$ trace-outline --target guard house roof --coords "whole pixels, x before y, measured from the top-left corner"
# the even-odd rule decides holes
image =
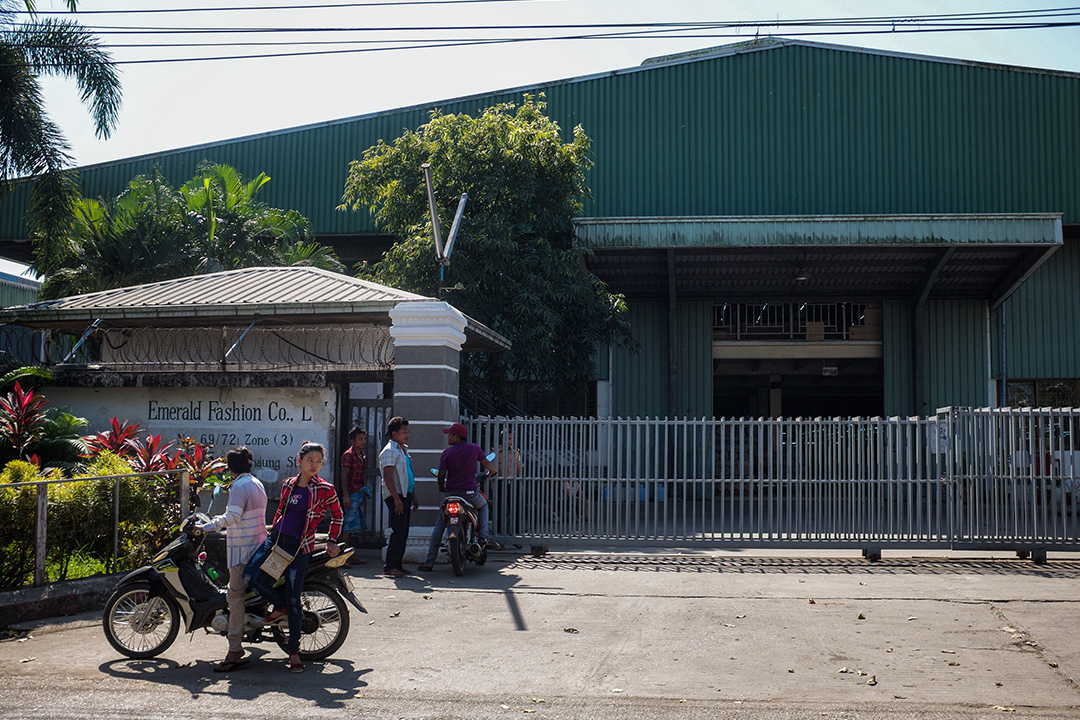
[[[246,325],[256,320],[283,325],[390,324],[389,311],[401,302],[426,301],[431,298],[313,267],[244,268],[242,269],[181,278],[39,302],[0,310],[0,322],[80,333],[97,319],[113,327],[189,327],[201,325]],[[466,341],[463,349],[469,351],[496,351],[510,349],[509,340],[466,315]]]
[[[1001,305],[1063,242],[1061,215],[1054,213],[1001,214],[718,217],[581,218],[574,223],[578,243],[592,251],[588,267],[615,290],[637,298],[666,297],[672,280],[679,298],[714,297],[721,291],[726,299],[763,300],[794,296],[804,299],[879,299],[884,297],[978,299]]]

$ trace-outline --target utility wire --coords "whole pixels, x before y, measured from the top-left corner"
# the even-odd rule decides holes
[[[527,38],[502,38],[458,41],[450,40],[437,40],[386,47],[371,47],[334,50],[319,50],[295,52],[149,59],[115,60],[114,65],[167,64],[185,62],[311,57],[316,56],[354,54],[440,48],[553,41],[620,39],[749,39],[746,34],[732,33],[705,33],[707,34],[677,35],[652,34],[646,35],[623,34],[603,35],[573,35]],[[951,28],[923,29],[907,28],[892,30],[831,30],[784,33],[783,38],[800,37],[862,35],[897,34],[911,34],[929,32],[956,32]],[[1042,29],[1080,26],[1080,21],[1065,23],[1046,23],[1009,26],[973,27],[964,29],[970,31],[980,31],[1014,29]]]
[[[200,8],[193,7],[181,8],[156,8],[136,9],[56,11],[36,10],[32,12],[24,10],[12,11],[12,14],[23,15],[76,16],[92,15],[157,14],[200,12],[261,11],[310,10],[379,7],[476,4],[538,2],[545,0],[409,0],[387,1],[374,0],[370,2],[305,5],[259,6],[235,6]]]
[[[719,22],[672,22],[486,25],[398,26],[350,28],[321,27],[303,28],[160,28],[114,27],[86,28],[103,36],[177,34],[185,35],[319,33],[390,33],[586,30],[597,32],[498,37],[387,37],[370,39],[233,41],[196,43],[102,43],[104,49],[147,48],[313,47],[335,45],[374,45],[379,47],[352,47],[343,49],[165,58],[144,58],[113,61],[117,65],[131,65],[232,60],[285,58],[532,42],[617,39],[747,39],[747,33],[785,29],[783,37],[897,34],[1062,28],[1080,26],[1080,5],[1048,9],[887,17],[873,16],[850,18],[813,18],[794,20]],[[533,0],[449,0],[453,2],[527,2]],[[283,6],[291,9],[310,8],[316,6]],[[435,2],[431,0],[412,0],[416,2]],[[370,5],[378,3],[349,4]]]
[[[1080,14],[1080,6],[1028,10],[900,16],[869,16],[846,18],[807,18],[782,20],[659,22],[507,24],[493,25],[450,25],[327,27],[187,27],[82,25],[86,30],[102,34],[120,34],[124,32],[190,34],[203,33],[354,32],[500,30],[578,29],[707,27],[711,28],[726,27],[759,28],[880,25],[889,27],[906,24],[948,23],[962,28],[961,22],[1002,20],[1015,21],[1021,19],[1035,20]],[[536,0],[452,0],[456,2],[531,2]],[[317,6],[285,6],[307,9]],[[149,12],[132,10],[122,12]]]

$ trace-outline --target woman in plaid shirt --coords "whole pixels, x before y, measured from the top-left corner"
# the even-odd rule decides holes
[[[336,540],[342,528],[342,512],[334,486],[317,475],[324,462],[325,450],[319,443],[305,442],[298,453],[299,474],[282,482],[279,505],[269,537],[251,559],[244,571],[245,580],[265,599],[273,604],[275,610],[263,619],[264,626],[275,623],[287,616],[289,632],[288,649],[290,670],[296,674],[305,668],[299,657],[299,644],[302,620],[301,594],[311,553],[314,549],[314,537],[317,526],[328,512],[331,516],[327,552],[332,558],[340,553]],[[276,542],[283,551],[294,554],[294,559],[283,576],[285,582],[284,597],[275,588],[273,579],[258,569]]]

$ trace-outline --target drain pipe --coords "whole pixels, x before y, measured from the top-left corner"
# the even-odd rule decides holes
[[[678,356],[677,343],[678,337],[676,329],[677,317],[676,307],[675,264],[674,249],[670,247],[667,252],[668,286],[668,336],[669,354],[668,401],[668,417],[673,420],[678,414],[677,394],[678,384]]]

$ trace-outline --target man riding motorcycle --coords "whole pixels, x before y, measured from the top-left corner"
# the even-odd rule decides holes
[[[467,442],[468,430],[462,423],[456,423],[443,431],[448,437],[448,448],[441,454],[437,478],[439,490],[444,493],[444,497],[451,495],[462,497],[476,508],[478,519],[477,534],[481,542],[493,549],[499,549],[496,544],[488,542],[489,528],[489,506],[486,498],[478,489],[476,474],[477,461],[482,465],[490,477],[497,474],[496,469],[486,457],[479,445]],[[432,571],[446,527],[446,514],[440,513],[432,534],[425,562],[417,567],[419,571]]]

